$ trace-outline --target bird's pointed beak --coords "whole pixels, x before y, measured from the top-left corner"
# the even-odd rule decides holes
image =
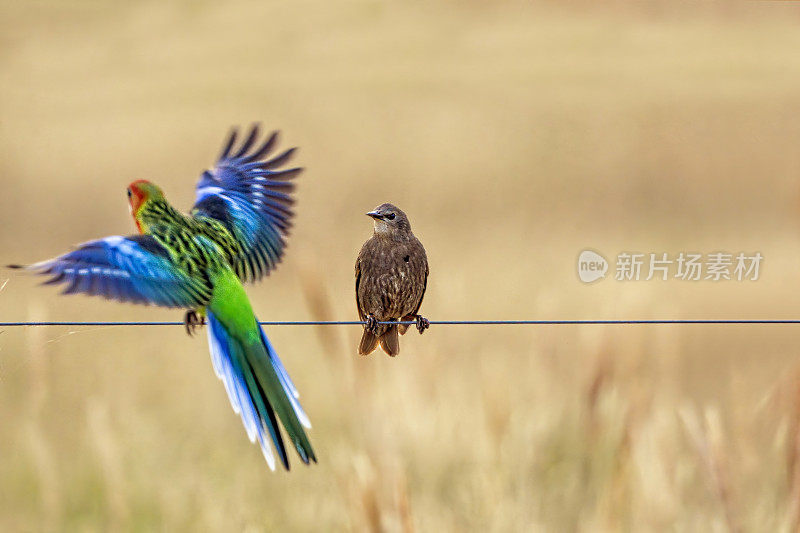
[[[377,211],[370,211],[372,212],[367,212],[366,215],[379,220],[383,218]]]

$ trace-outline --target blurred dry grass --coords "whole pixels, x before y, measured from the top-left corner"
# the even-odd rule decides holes
[[[95,236],[131,231],[123,189],[134,177],[156,180],[177,205],[189,206],[197,173],[210,163],[228,126],[258,120],[283,130],[285,142],[303,147],[297,224],[285,263],[268,281],[251,289],[254,305],[262,319],[353,318],[352,262],[370,227],[362,212],[386,200],[404,207],[429,252],[433,271],[423,312],[431,318],[797,318],[800,150],[800,10],[788,3],[677,4],[661,2],[547,5],[355,1],[342,2],[140,2],[135,4],[15,2],[0,3],[0,263],[40,259]],[[356,358],[357,327],[322,330],[274,328],[268,332],[303,394],[321,464],[271,475],[231,411],[221,384],[214,378],[204,339],[188,340],[181,328],[5,329],[0,335],[0,530],[16,530],[538,530],[796,530],[800,519],[800,375],[796,328],[779,326],[432,328],[424,337],[406,336],[400,358]],[[583,286],[574,274],[574,257],[586,245],[605,252],[759,251],[766,256],[761,280],[754,283],[612,282]],[[0,294],[1,319],[176,319],[176,313],[59,296],[30,279],[13,277]]]

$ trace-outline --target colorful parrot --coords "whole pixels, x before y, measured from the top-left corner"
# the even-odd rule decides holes
[[[223,382],[234,411],[240,415],[251,442],[257,439],[270,469],[276,468],[270,439],[285,469],[290,466],[277,420],[281,423],[304,464],[317,459],[303,427],[312,427],[300,404],[298,391],[256,319],[242,283],[256,281],[269,273],[281,260],[292,216],[294,180],[302,168],[279,169],[293,155],[293,148],[267,160],[277,141],[277,131],[258,145],[259,128],[256,124],[236,150],[237,130],[233,129],[213,169],[203,172],[196,187],[196,201],[189,216],[171,207],[158,185],[142,180],[132,182],[127,190],[130,207],[139,235],[106,237],[79,245],[75,251],[25,267],[10,265],[52,276],[45,284],[65,283],[64,294],[86,293],[120,301],[188,309],[184,321],[189,334],[207,318],[209,347],[215,372]]]

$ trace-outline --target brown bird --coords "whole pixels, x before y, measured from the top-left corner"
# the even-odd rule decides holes
[[[379,345],[390,357],[399,354],[399,333],[404,335],[409,325],[382,325],[377,322],[414,320],[421,335],[430,325],[428,320],[418,314],[425,292],[429,270],[425,248],[412,232],[410,224],[404,212],[392,204],[384,203],[366,214],[374,219],[374,232],[372,237],[365,242],[358,256],[355,267],[356,283],[356,300],[360,319],[367,322],[359,346],[359,354],[368,355]]]

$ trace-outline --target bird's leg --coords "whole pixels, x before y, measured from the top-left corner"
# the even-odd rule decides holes
[[[196,328],[205,325],[205,317],[203,314],[199,314],[194,310],[189,310],[185,315],[184,320],[184,324],[188,335],[192,336]]]
[[[365,329],[370,332],[377,335],[378,321],[373,314],[368,314],[365,320]]]
[[[430,327],[430,323],[428,319],[425,318],[421,315],[416,315],[415,319],[416,321],[416,327],[421,335],[424,331],[424,330]]]

